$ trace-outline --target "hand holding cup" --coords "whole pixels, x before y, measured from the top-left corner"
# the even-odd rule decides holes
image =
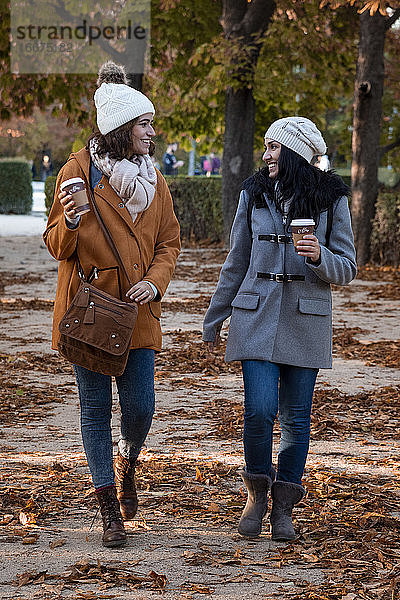
[[[90,211],[90,207],[87,196],[85,183],[83,179],[79,177],[75,177],[62,182],[60,188],[61,192],[58,197],[64,208],[64,212],[67,218],[73,219]]]
[[[73,200],[72,195],[68,194],[64,191],[59,193],[58,198],[60,202],[63,207],[64,213],[67,219],[74,221],[77,216],[75,210],[75,203]]]
[[[313,219],[295,219],[290,224],[292,231],[294,247],[296,251],[300,256],[304,256],[314,262],[318,262],[320,258],[320,247],[318,238],[314,234],[315,223]]]
[[[321,250],[318,238],[315,235],[309,234],[303,236],[303,238],[299,240],[297,246],[296,251],[299,255],[310,259],[312,262],[317,263],[320,259]]]

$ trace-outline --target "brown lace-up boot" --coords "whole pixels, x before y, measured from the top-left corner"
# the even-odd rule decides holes
[[[98,490],[96,493],[99,505],[103,523],[103,533],[102,542],[105,547],[117,547],[125,544],[127,537],[124,527],[116,492],[116,488],[113,486]]]
[[[122,456],[119,450],[114,463],[115,478],[117,493],[117,497],[119,501],[121,513],[124,521],[129,521],[135,518],[138,506],[138,501],[135,483],[135,473],[136,461],[132,462]]]

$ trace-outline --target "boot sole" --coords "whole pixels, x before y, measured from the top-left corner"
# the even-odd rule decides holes
[[[124,540],[119,540],[107,542],[102,542],[102,545],[105,547],[109,548],[113,548],[122,546],[126,544],[127,540],[126,539]]]
[[[296,539],[297,539],[298,536],[291,537],[273,536],[270,538],[274,541],[292,541]]]
[[[259,537],[261,533],[261,530],[259,533],[253,534],[246,533],[238,529],[238,533],[243,537],[251,539],[254,539]]]

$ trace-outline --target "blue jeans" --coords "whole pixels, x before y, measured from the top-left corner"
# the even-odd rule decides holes
[[[81,411],[81,429],[84,448],[92,478],[94,486],[97,489],[114,484],[113,455],[113,447],[111,427],[112,405],[112,394],[111,377],[74,365],[75,374],[78,386]],[[121,414],[121,433],[118,447],[122,455],[132,461],[137,458],[150,428],[155,407],[154,380],[154,350],[148,349],[137,349],[130,351],[127,365],[123,374],[116,378]]]
[[[242,364],[245,394],[244,431],[243,435],[246,470],[254,474],[270,474],[272,461],[273,427],[279,409],[279,418],[281,429],[281,435],[278,456],[277,479],[300,484],[306,461],[309,445],[312,398],[318,369],[304,368],[258,360],[244,360]]]

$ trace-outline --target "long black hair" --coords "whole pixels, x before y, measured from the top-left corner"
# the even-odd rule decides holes
[[[278,178],[270,178],[268,167],[262,168],[243,183],[243,187],[254,199],[256,206],[261,207],[265,201],[263,192],[273,201],[278,211],[284,214],[284,205],[289,204],[287,219],[287,225],[292,219],[301,218],[313,218],[317,225],[319,221],[319,215],[330,207],[340,197],[350,195],[350,189],[337,174],[332,171],[325,172],[310,164],[302,157],[282,144],[278,164]]]

